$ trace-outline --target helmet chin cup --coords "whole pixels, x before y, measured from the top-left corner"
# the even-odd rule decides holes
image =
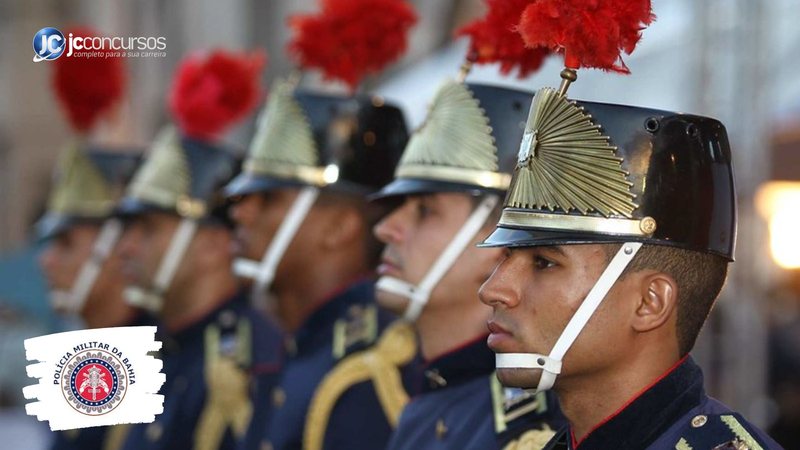
[[[386,276],[382,276],[378,280],[375,287],[378,290],[397,295],[408,299],[409,301],[403,313],[403,318],[414,323],[418,318],[428,300],[430,293],[421,291],[414,285],[398,278]]]
[[[258,274],[260,265],[258,261],[242,258],[236,258],[233,263],[232,268],[234,274],[239,277],[247,279],[255,279]]]
[[[146,310],[151,313],[158,313],[162,310],[163,304],[163,297],[160,295],[148,290],[138,287],[133,286],[129,287],[126,287],[123,293],[125,300],[129,305]]]

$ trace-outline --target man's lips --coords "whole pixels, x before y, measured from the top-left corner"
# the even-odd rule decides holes
[[[391,276],[398,277],[401,273],[399,265],[388,259],[383,258],[376,270],[379,276]]]
[[[512,352],[510,347],[513,343],[513,337],[512,333],[495,321],[491,320],[486,323],[490,333],[490,334],[487,340],[487,345],[493,350],[497,352]]]

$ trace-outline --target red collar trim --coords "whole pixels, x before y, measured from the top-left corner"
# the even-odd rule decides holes
[[[570,427],[570,435],[573,449],[577,450],[578,446],[586,440],[593,432],[607,423],[631,405],[636,400],[649,390],[656,385],[674,371],[678,367],[690,356],[688,354],[683,357],[664,373],[644,388],[639,391],[617,410],[596,425],[579,441],[576,440],[573,429]]]

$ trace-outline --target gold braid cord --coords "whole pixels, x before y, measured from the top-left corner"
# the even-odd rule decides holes
[[[513,441],[506,445],[503,450],[540,450],[551,440],[555,433],[547,424],[541,429],[527,431],[521,435],[519,439]]]
[[[131,428],[131,424],[118,424],[111,427],[107,430],[102,449],[105,450],[117,450],[121,449]]]
[[[399,368],[408,363],[415,357],[417,347],[415,331],[408,322],[397,322],[386,329],[374,347],[354,354],[343,359],[323,380],[317,389],[310,405],[305,427],[303,445],[305,450],[321,450],[331,414],[339,398],[352,386],[358,383],[371,380],[374,386],[380,403],[391,426],[396,427],[401,413],[409,399],[403,385]]]
[[[220,333],[218,328],[213,326],[206,329],[205,370],[205,375],[207,387],[207,400],[196,429],[194,450],[217,450],[222,443],[226,431],[229,427],[237,438],[244,436],[252,414],[252,406],[248,391],[249,379],[247,373],[239,367],[234,358],[223,356],[219,354],[219,345]]]

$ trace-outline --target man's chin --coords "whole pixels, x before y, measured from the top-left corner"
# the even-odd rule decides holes
[[[378,289],[376,289],[375,295],[377,303],[383,308],[399,316],[403,315],[410,301],[405,297]]]
[[[535,389],[539,382],[542,370],[538,369],[508,368],[503,368],[501,369],[496,369],[497,377],[501,384],[507,387],[511,387],[527,389]]]

